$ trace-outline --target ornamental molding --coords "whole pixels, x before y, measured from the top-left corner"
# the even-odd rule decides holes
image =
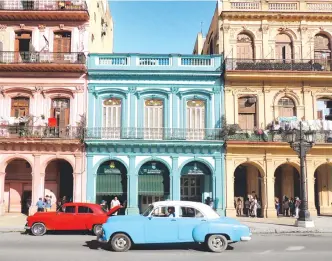
[[[133,94],[135,94],[137,92],[137,88],[132,86],[130,87],[128,87],[128,93]]]
[[[259,90],[248,88],[250,87],[244,87],[246,88],[239,89],[235,89],[234,92],[235,94],[240,93],[257,93],[258,91]]]
[[[273,105],[275,105],[277,101],[278,96],[282,95],[283,94],[284,96],[288,96],[293,99],[295,99],[296,104],[298,107],[301,103],[300,100],[301,102],[299,95],[298,97],[297,93],[287,87],[285,88],[284,89],[279,91],[274,95],[273,100]]]
[[[332,88],[324,87],[324,88],[314,91],[314,93],[332,93]]]
[[[63,30],[65,26],[63,25],[65,24],[59,24],[59,29],[62,30]]]
[[[269,25],[264,24],[264,25],[261,26],[260,31],[264,33],[262,34],[267,34],[270,28]]]
[[[220,29],[226,33],[228,33],[231,27],[230,24],[223,24]]]
[[[84,25],[79,25],[78,28],[79,32],[81,32],[81,33],[86,31],[86,26]]]
[[[40,24],[39,26],[38,24],[38,29],[42,32],[44,32],[46,28],[46,25]]]
[[[24,29],[25,28],[25,24],[20,24],[20,29]]]
[[[7,27],[7,25],[5,24],[0,24],[0,31],[6,31]]]
[[[177,87],[171,87],[170,90],[172,94],[177,94],[179,92],[179,88]]]

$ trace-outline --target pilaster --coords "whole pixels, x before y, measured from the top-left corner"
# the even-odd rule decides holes
[[[213,192],[214,202],[216,210],[219,214],[223,216],[225,215],[224,204],[223,199],[224,201],[224,191],[223,172],[222,156],[215,156],[215,172],[213,175]]]
[[[310,213],[311,216],[317,216],[317,211],[315,205],[315,175],[314,177],[315,169],[313,160],[312,160],[306,159],[307,183],[308,203],[308,209]]]
[[[180,200],[180,195],[181,197],[180,190],[180,181],[181,179],[178,167],[178,156],[172,156],[172,165],[171,184],[171,194],[172,200]]]
[[[82,202],[82,156],[80,155],[75,155],[75,169],[73,175],[73,201],[76,202]]]
[[[226,159],[226,165],[225,163],[226,169],[226,216],[231,217],[236,217],[236,212],[234,204],[234,172],[235,170],[233,160],[231,159],[227,156]]]
[[[96,201],[96,172],[94,171],[93,160],[93,155],[87,155],[87,196],[87,202],[91,203],[95,203]]]
[[[39,154],[35,154],[34,157],[34,163],[32,177],[32,191],[31,206],[29,210],[29,215],[33,215],[36,211],[36,203],[41,196],[42,198],[44,193],[41,193],[41,171],[40,156]]]
[[[5,181],[5,173],[0,173],[0,216],[5,214],[5,202],[4,197]]]
[[[269,218],[273,218],[277,217],[277,215],[275,207],[275,191],[274,187],[275,185],[274,168],[272,159],[266,159],[266,189],[267,201],[266,199],[267,205],[266,210],[265,217]],[[280,204],[282,204],[281,201]]]
[[[138,202],[138,173],[136,173],[135,162],[135,156],[131,155],[129,157],[129,169],[127,183],[128,181],[127,197],[128,201],[127,214],[137,214],[139,213]]]

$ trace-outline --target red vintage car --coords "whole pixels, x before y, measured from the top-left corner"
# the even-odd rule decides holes
[[[36,236],[41,236],[45,234],[48,230],[57,230],[61,231],[70,230],[86,230],[93,231],[94,234],[97,235],[102,231],[102,224],[106,222],[109,216],[110,216],[119,210],[122,206],[117,206],[113,208],[107,213],[101,206],[97,204],[85,203],[66,203],[56,212],[38,212],[31,216],[27,217],[27,223],[25,227],[26,230],[31,231],[32,234]]]

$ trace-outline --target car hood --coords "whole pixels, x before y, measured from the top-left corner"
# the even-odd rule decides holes
[[[28,217],[36,217],[49,216],[53,216],[57,215],[57,212],[53,211],[55,212],[37,212],[33,215]]]
[[[122,208],[120,205],[118,206],[116,206],[112,208],[107,212],[107,216],[111,216],[113,214],[121,208]]]
[[[146,217],[142,217],[144,216],[137,214],[139,215],[121,215],[113,216],[108,218],[107,222],[122,221],[136,221],[141,220],[145,218],[148,218]]]
[[[241,224],[238,220],[231,218],[226,217],[222,217],[220,218],[211,220],[210,222],[215,222],[219,223],[228,224],[241,225]]]

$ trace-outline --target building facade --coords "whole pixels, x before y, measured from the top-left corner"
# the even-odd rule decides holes
[[[227,194],[226,213],[231,216],[235,216],[234,201],[237,197],[245,198],[254,192],[262,201],[261,215],[265,217],[276,217],[275,202],[276,198],[281,202],[284,196],[290,198],[300,196],[299,158],[284,140],[283,132],[287,128],[298,128],[300,120],[309,129],[315,130],[317,139],[314,147],[307,153],[306,164],[309,208],[312,215],[332,213],[332,169],[330,157],[332,150],[330,142],[331,128],[331,116],[332,86],[329,80],[332,76],[331,67],[332,33],[332,4],[325,1],[257,1],[225,0],[218,2],[215,14],[204,44],[202,53],[219,53],[225,55],[225,114],[227,122],[231,127],[227,142],[226,169],[226,188]]]
[[[47,195],[51,195],[54,209],[60,197],[66,196],[67,200],[80,201],[85,201],[86,182],[84,145],[82,141],[82,129],[85,125],[86,97],[86,53],[96,44],[100,51],[105,39],[111,44],[112,32],[100,23],[99,32],[106,29],[104,36],[91,41],[89,7],[85,1],[68,1],[46,0],[31,1],[5,0],[0,3],[0,45],[0,173],[0,214],[11,212],[33,213],[36,209],[35,205],[38,198]],[[103,16],[108,25],[112,28],[112,21],[94,1],[88,3],[95,12]],[[112,51],[112,45],[103,51]],[[98,32],[98,26],[94,25],[94,32]]]
[[[152,202],[165,199],[204,201],[209,197],[213,199],[215,207],[219,213],[223,214],[225,208],[224,195],[224,164],[221,127],[223,92],[223,84],[221,80],[221,56],[146,55],[127,54],[121,55],[99,55],[89,54],[89,60],[88,126],[85,136],[87,155],[87,202],[111,201],[116,195],[126,205],[126,213],[140,213]]]

